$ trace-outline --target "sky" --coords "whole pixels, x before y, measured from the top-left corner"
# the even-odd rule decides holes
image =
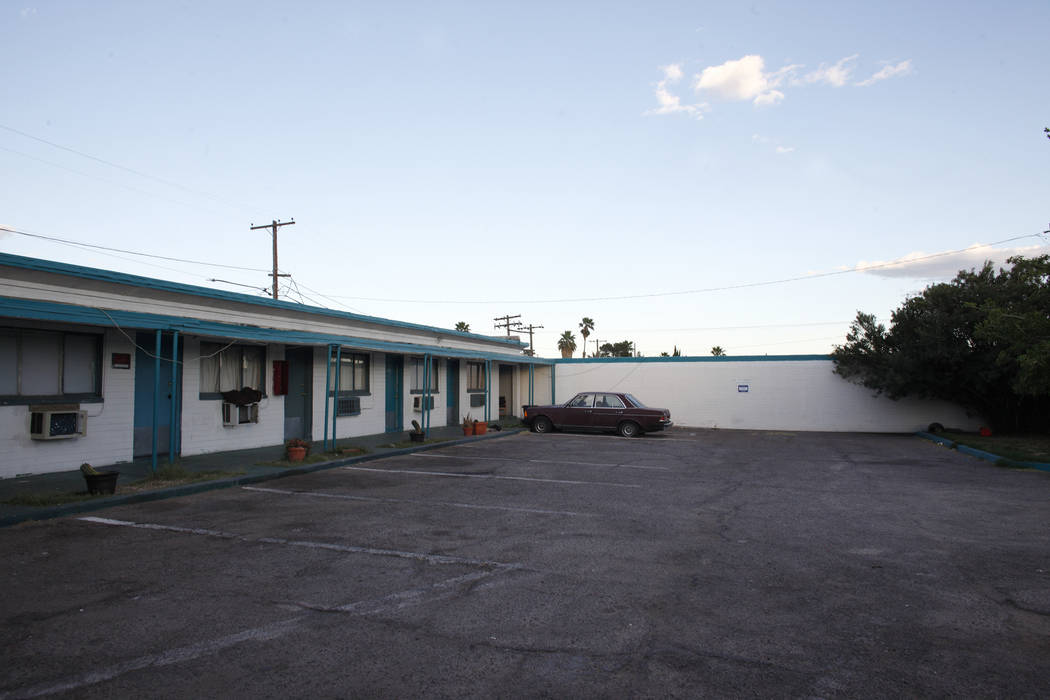
[[[0,251],[259,295],[270,286],[271,237],[251,226],[295,219],[278,233],[282,299],[440,327],[466,322],[475,333],[496,334],[494,318],[510,315],[534,327],[537,354],[558,357],[557,338],[589,317],[596,323],[588,343],[630,341],[646,357],[675,350],[702,356],[718,345],[729,355],[825,354],[842,342],[858,310],[885,320],[908,296],[990,259],[1050,253],[1050,139],[1050,80],[1045,51],[1050,2],[417,2],[0,2],[0,227]]]

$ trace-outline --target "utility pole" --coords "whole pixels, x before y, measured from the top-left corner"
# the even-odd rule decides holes
[[[534,355],[533,337],[535,329],[540,329],[545,328],[541,325],[536,325],[530,324],[526,326],[522,324],[517,324],[514,330],[527,330],[530,338],[529,345],[529,350],[528,354],[531,356]]]
[[[598,357],[599,353],[599,345],[601,342],[605,342],[606,341],[601,341],[596,338],[594,342],[596,347],[593,357]]]
[[[510,337],[512,326],[518,324],[512,324],[511,319],[521,318],[520,314],[516,315],[509,315],[502,317],[497,317],[492,320],[497,321],[503,321],[503,323],[496,323],[493,327],[497,329],[502,328],[506,328],[508,338]]]
[[[273,270],[271,274],[273,278],[272,294],[272,298],[278,300],[278,277],[288,277],[291,275],[278,273],[278,255],[277,232],[278,228],[282,226],[295,224],[294,218],[287,222],[280,222],[274,219],[270,225],[251,226],[251,230],[257,230],[267,228],[272,228],[272,246]]]

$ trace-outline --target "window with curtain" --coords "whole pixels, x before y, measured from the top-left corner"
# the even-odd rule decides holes
[[[476,362],[467,362],[467,391],[485,391],[486,375],[484,363]]]
[[[50,399],[87,401],[101,398],[101,361],[102,335],[6,328],[0,330],[0,403],[25,403]]]
[[[200,348],[200,399],[221,398],[222,392],[238,390],[246,387],[265,392],[265,348],[260,346],[236,345],[226,346],[218,343],[202,342]]]
[[[413,358],[411,361],[411,374],[410,393],[415,393],[422,394],[424,390],[424,358]],[[438,372],[439,361],[436,359],[432,359],[429,379],[430,389],[431,393],[439,393]]]
[[[339,396],[354,396],[367,395],[370,390],[370,355],[363,353],[349,353],[343,352],[340,357],[339,376]],[[334,394],[336,378],[336,368],[333,367],[330,379],[330,394]]]

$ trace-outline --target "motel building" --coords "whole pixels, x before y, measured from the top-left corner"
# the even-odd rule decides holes
[[[427,429],[459,424],[467,413],[482,421],[520,413],[521,404],[551,401],[553,361],[524,355],[525,345],[517,340],[461,332],[28,257],[0,254],[0,478],[77,469],[82,462],[108,466],[142,458],[164,458],[281,445],[292,437],[320,441],[383,433],[404,433],[414,418]]]

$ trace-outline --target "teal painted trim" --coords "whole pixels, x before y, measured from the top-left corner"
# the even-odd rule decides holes
[[[0,266],[4,266],[152,289],[286,310],[371,323],[390,327],[437,333],[444,335],[480,340],[507,345],[523,349],[528,345],[520,341],[500,337],[483,335],[334,310],[204,287],[173,282],[129,274],[29,257],[0,253]]]
[[[962,453],[996,464],[1010,467],[1031,469],[1050,472],[1050,463],[1031,462],[1014,460],[964,445],[959,444],[951,440],[923,431],[918,431],[916,435],[946,447],[952,448]]]
[[[761,362],[765,361],[774,362],[805,361],[831,361],[831,355],[823,355],[811,354],[809,355],[772,355],[728,356],[654,357],[614,357],[592,358],[568,358],[551,360],[554,364],[607,363],[649,363],[710,362],[714,363],[735,362]]]
[[[556,365],[551,365],[551,404],[554,405],[556,404]]]
[[[382,341],[355,337],[212,322],[185,317],[100,309],[60,303],[0,297],[0,317],[42,320],[107,327],[118,326],[125,329],[161,330],[178,330],[185,334],[243,340],[302,345],[318,345],[338,344],[355,349],[406,354],[421,354],[429,352],[441,357],[472,359],[495,359],[509,363],[525,363],[531,361],[550,364],[553,360],[544,360],[521,355],[511,355],[390,341]]]

